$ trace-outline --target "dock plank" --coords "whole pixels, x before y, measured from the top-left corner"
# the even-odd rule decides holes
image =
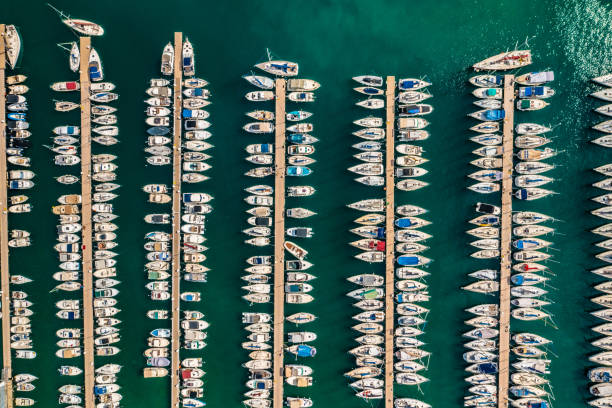
[[[508,408],[510,334],[510,285],[511,265],[512,213],[513,157],[514,119],[514,75],[504,75],[503,105],[505,116],[503,123],[502,190],[501,202],[502,204],[501,225],[500,268],[499,311],[499,361],[498,384],[498,408]]]
[[[3,357],[3,377],[7,379],[6,384],[6,400],[8,408],[13,408],[12,369],[12,355],[10,346],[11,342],[10,337],[10,307],[11,303],[8,236],[8,182],[6,148],[7,144],[6,113],[6,73],[5,44],[4,39],[5,25],[0,23],[0,33],[2,33],[0,40],[0,148],[0,203],[2,210],[0,217],[0,286],[2,293],[1,301],[2,305],[2,335]]]
[[[385,368],[385,408],[393,408],[394,398],[393,394],[394,386],[394,315],[394,280],[395,246],[394,226],[395,208],[394,193],[395,189],[394,166],[394,154],[395,146],[394,133],[395,111],[395,76],[388,76],[386,80],[387,87],[386,92],[386,147],[385,162],[386,235],[385,258]]]
[[[274,198],[274,284],[273,349],[273,408],[283,408],[283,398],[284,376],[283,370],[284,360],[284,304],[285,300],[284,285],[284,265],[285,261],[284,254],[285,232],[285,175],[286,171],[285,156],[285,107],[286,81],[282,79],[276,79],[275,90],[275,175]]]
[[[172,328],[171,347],[171,408],[178,408],[180,399],[179,373],[180,365],[180,318],[180,283],[181,275],[180,270],[181,252],[180,235],[181,213],[181,159],[181,148],[182,124],[181,120],[182,104],[182,32],[174,32],[174,72],[173,135],[173,178],[172,201],[172,300],[171,326]]]
[[[92,184],[91,173],[92,169],[91,154],[91,121],[90,82],[88,68],[88,64],[91,47],[91,37],[80,37],[80,93],[81,115],[81,186],[82,260],[83,282],[83,323],[84,327],[83,338],[84,376],[85,381],[84,394],[85,408],[95,408],[94,393],[94,379],[95,375],[94,358],[94,323],[93,300],[93,267],[92,234]]]

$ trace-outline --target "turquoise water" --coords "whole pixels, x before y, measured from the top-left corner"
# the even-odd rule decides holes
[[[176,30],[183,31],[195,46],[197,74],[211,82],[214,156],[205,189],[216,197],[208,225],[209,283],[203,286],[204,301],[200,306],[210,324],[208,346],[201,354],[206,361],[205,398],[210,406],[239,406],[247,371],[240,366],[248,357],[239,347],[245,336],[239,315],[250,308],[241,298],[243,259],[257,252],[243,244],[246,206],[242,189],[251,181],[242,175],[249,167],[244,160],[244,145],[263,138],[245,135],[241,128],[245,121],[244,112],[253,108],[242,96],[249,89],[240,76],[264,58],[267,46],[278,57],[300,62],[302,74],[323,84],[312,107],[318,143],[313,175],[305,181],[317,188],[317,194],[302,203],[319,214],[309,222],[317,235],[307,245],[314,266],[316,300],[306,308],[320,317],[311,329],[318,333],[314,386],[301,393],[287,387],[287,395],[311,396],[317,407],[352,407],[367,404],[355,398],[342,374],[353,367],[347,351],[354,346],[351,302],[344,294],[352,288],[344,278],[374,269],[354,260],[349,229],[357,215],[344,206],[350,202],[379,194],[354,183],[345,168],[352,164],[352,122],[364,113],[353,105],[357,100],[350,77],[365,73],[402,77],[427,75],[432,82],[434,113],[430,116],[432,137],[422,144],[426,150],[429,187],[418,192],[398,194],[397,203],[412,203],[428,208],[432,225],[425,230],[435,236],[426,255],[434,259],[429,280],[431,299],[425,338],[432,355],[421,399],[441,408],[459,405],[465,392],[461,333],[466,331],[464,308],[488,298],[459,290],[469,281],[465,275],[487,263],[470,259],[466,223],[473,215],[471,204],[484,198],[466,190],[474,145],[466,142],[471,121],[464,116],[473,109],[467,70],[473,62],[528,40],[535,57],[534,69],[554,69],[556,94],[550,107],[539,113],[519,114],[516,119],[554,124],[554,147],[563,152],[554,159],[557,196],[517,207],[541,211],[564,221],[556,223],[554,275],[549,297],[557,303],[549,307],[558,330],[538,322],[513,325],[554,339],[551,380],[558,407],[579,407],[587,400],[585,372],[593,338],[588,329],[597,322],[590,318],[593,276],[585,271],[596,266],[592,244],[596,239],[587,230],[600,223],[587,213],[594,207],[587,198],[599,194],[589,185],[599,178],[588,169],[606,162],[605,151],[586,142],[595,137],[587,128],[598,119],[590,111],[597,104],[585,97],[596,88],[586,80],[612,68],[611,19],[608,3],[595,0],[543,1],[447,1],[412,3],[393,1],[210,2],[182,1],[180,6],[158,1],[125,3],[102,1],[92,4],[57,1],[55,7],[102,24],[108,33],[92,41],[102,57],[107,78],[117,84],[121,144],[106,150],[118,153],[120,196],[114,203],[119,216],[119,302],[122,333],[121,353],[112,360],[125,366],[119,377],[126,407],[167,407],[169,379],[144,380],[141,376],[147,332],[157,326],[143,315],[155,305],[145,297],[143,234],[148,230],[141,217],[154,210],[140,189],[144,183],[170,181],[169,168],[144,167],[144,100],[148,79],[158,75],[160,52]],[[69,381],[56,375],[55,330],[64,326],[54,315],[60,295],[47,293],[56,284],[50,276],[58,270],[54,252],[56,218],[49,211],[57,196],[77,190],[58,184],[51,178],[66,172],[51,165],[52,155],[41,145],[49,143],[50,128],[78,120],[76,114],[59,114],[52,110],[50,83],[74,78],[67,65],[67,54],[54,44],[75,39],[43,1],[3,4],[3,21],[18,25],[25,45],[19,71],[27,75],[34,146],[31,150],[38,183],[30,195],[35,208],[31,216],[12,216],[9,223],[32,231],[34,246],[11,253],[11,269],[37,279],[25,289],[35,303],[33,324],[35,348],[40,357],[33,361],[14,360],[15,372],[30,372],[41,378],[32,396],[42,406],[57,405],[58,387]],[[397,395],[420,395],[403,387],[397,387]]]

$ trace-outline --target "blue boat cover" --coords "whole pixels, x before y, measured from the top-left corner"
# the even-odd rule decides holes
[[[271,148],[269,144],[262,144],[260,145],[262,153],[267,153],[271,152]]]
[[[190,109],[184,109],[183,108],[182,113],[183,118],[192,118],[192,110]]]
[[[400,218],[395,221],[395,225],[398,227],[402,228],[406,228],[411,226],[415,224],[409,219],[411,218]]]
[[[415,266],[419,264],[419,259],[417,256],[411,255],[402,255],[397,258],[397,262],[399,265],[406,266]]]
[[[493,110],[489,110],[485,111],[485,118],[488,120],[493,120],[491,121],[499,120],[503,119],[505,116],[505,111],[502,109],[497,109]]]
[[[302,357],[312,357],[316,354],[316,350],[314,347],[307,345],[298,345],[297,350],[297,356]]]
[[[376,238],[385,238],[385,228],[383,227],[378,227],[375,233]]]
[[[525,249],[525,242],[528,242],[528,240],[523,240],[521,239],[516,241],[516,245],[517,249]]]
[[[525,280],[523,276],[519,275],[515,275],[513,278],[513,281],[518,285],[519,285],[523,284]]]
[[[297,143],[301,143],[303,140],[303,134],[298,133],[290,134],[290,136],[289,137],[291,141]]]
[[[483,363],[477,365],[477,371],[480,373],[487,374],[496,373],[497,371],[497,364],[493,363]]]
[[[515,196],[519,199],[524,200],[528,197],[527,190],[525,189],[521,189],[516,193],[519,195]]]
[[[488,88],[486,92],[486,95],[489,96],[495,96],[497,92],[498,91],[494,88]]]
[[[107,387],[105,386],[94,386],[94,394],[97,395],[102,395],[107,393]]]
[[[404,80],[406,81],[401,81],[400,85],[400,89],[411,89],[415,87],[418,83],[414,81]]]
[[[98,71],[97,67],[91,66],[89,68],[89,75],[91,80],[102,78],[101,77],[99,70]]]
[[[289,66],[287,63],[283,64],[274,64],[274,63],[270,66],[276,69],[280,70],[284,72],[288,72],[289,70]]]
[[[184,68],[186,66],[190,66],[192,64],[192,60],[191,57],[186,57],[184,58],[183,59],[183,64]]]

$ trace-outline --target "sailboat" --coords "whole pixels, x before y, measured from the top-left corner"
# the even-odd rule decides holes
[[[69,64],[71,71],[75,72],[79,72],[78,71],[80,67],[80,50],[78,45],[76,42],[72,42],[71,48],[70,51]]]
[[[528,65],[532,63],[531,53],[530,50],[514,50],[516,51],[504,52],[485,59],[473,65],[473,69],[476,71],[487,70],[507,70],[519,68]]]
[[[5,28],[4,39],[6,47],[5,50],[6,55],[6,59],[11,68],[14,69],[21,50],[21,40],[15,26],[13,25],[6,25]]]
[[[90,21],[82,19],[75,19],[70,17],[66,15],[61,11],[49,4],[47,5],[57,12],[62,20],[63,23],[77,32],[84,35],[89,36],[100,36],[104,34],[104,29],[99,25]]]
[[[270,60],[255,65],[255,67],[273,75],[286,77],[287,76],[294,76],[298,75],[299,68],[298,64],[293,62],[281,60]]]

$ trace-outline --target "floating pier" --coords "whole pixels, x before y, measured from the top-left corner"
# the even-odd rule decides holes
[[[174,63],[173,140],[173,162],[172,215],[172,268],[171,272],[172,288],[171,307],[172,311],[171,322],[172,333],[171,342],[171,408],[178,408],[180,399],[179,373],[180,365],[180,358],[179,351],[181,346],[180,341],[180,282],[181,276],[180,272],[181,252],[180,232],[181,222],[181,165],[182,161],[181,150],[181,140],[182,124],[181,120],[182,104],[182,32],[174,32]]]
[[[388,76],[386,80],[387,87],[386,94],[386,133],[385,178],[386,227],[385,232],[386,241],[385,250],[385,356],[384,360],[385,390],[385,408],[393,408],[394,398],[393,394],[394,382],[394,310],[395,306],[394,299],[395,238],[394,233],[395,209],[394,193],[395,189],[394,167],[395,147],[394,135],[395,115],[395,76]]]
[[[498,408],[508,408],[510,336],[510,281],[512,261],[511,254],[512,224],[513,148],[514,124],[514,75],[504,75],[503,108],[505,112],[505,117],[503,121],[503,150],[502,163],[501,228],[499,308],[499,329],[498,400]]]
[[[0,266],[1,282],[0,287],[2,294],[1,300],[2,304],[2,334],[3,360],[3,377],[7,380],[5,386],[7,408],[13,408],[12,374],[12,361],[10,333],[11,323],[10,313],[11,301],[9,260],[8,233],[8,181],[6,148],[7,144],[6,131],[6,77],[5,73],[6,65],[4,36],[5,30],[5,25],[0,23],[0,32],[2,35],[0,38],[0,204],[2,208],[2,212],[0,215]]]
[[[84,330],[83,341],[84,375],[85,382],[84,391],[85,408],[95,408],[94,393],[94,379],[95,375],[94,358],[94,326],[93,295],[92,234],[92,182],[91,173],[92,169],[91,154],[91,114],[89,70],[88,65],[91,46],[91,37],[80,37],[80,93],[81,115],[81,196],[82,253],[83,289],[83,320]]]
[[[276,79],[275,90],[275,142],[274,147],[275,159],[274,212],[274,281],[273,300],[274,304],[273,327],[273,408],[283,408],[284,365],[284,306],[285,298],[284,287],[285,259],[284,254],[285,232],[285,176],[286,172],[285,151],[286,146],[285,135],[285,123],[286,83],[285,79]]]

